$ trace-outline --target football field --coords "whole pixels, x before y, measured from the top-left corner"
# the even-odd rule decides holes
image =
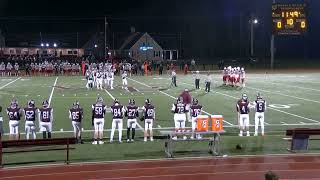
[[[83,108],[85,117],[83,122],[84,136],[87,140],[84,145],[76,145],[76,150],[71,151],[71,158],[75,161],[94,161],[130,159],[164,158],[163,145],[163,140],[157,138],[155,142],[142,143],[142,131],[138,129],[138,140],[134,143],[91,145],[92,132],[91,119],[91,106],[99,96],[103,97],[105,104],[110,107],[114,98],[119,99],[122,104],[127,105],[129,99],[134,98],[139,107],[143,106],[145,99],[150,98],[156,109],[155,135],[160,135],[159,131],[165,129],[171,129],[174,125],[171,109],[172,104],[183,90],[187,88],[192,96],[198,99],[203,108],[205,114],[224,115],[224,126],[227,133],[222,137],[223,143],[223,153],[230,155],[244,154],[249,155],[259,154],[286,153],[286,142],[282,140],[286,129],[297,127],[315,127],[320,126],[320,81],[320,73],[289,73],[285,74],[247,74],[246,88],[235,88],[223,85],[219,74],[214,75],[211,93],[205,93],[203,89],[195,90],[192,75],[178,75],[177,80],[178,87],[170,87],[171,80],[169,76],[133,76],[128,78],[129,90],[121,89],[121,77],[115,77],[115,90],[87,90],[85,86],[86,82],[84,77],[75,76],[43,77],[0,77],[0,105],[5,109],[13,98],[18,100],[20,106],[25,107],[29,99],[35,99],[37,107],[40,107],[43,100],[48,99],[54,110],[53,137],[72,136],[72,127],[68,115],[68,111],[74,101],[78,100]],[[251,101],[255,100],[257,92],[260,92],[267,102],[267,111],[265,115],[265,121],[266,137],[238,137],[237,114],[235,110],[235,103],[245,92]],[[35,157],[44,161],[53,157],[58,161],[65,157],[59,152],[49,152],[53,155],[49,158],[45,152],[35,152],[26,157],[22,154],[15,154],[5,155],[5,162],[14,164],[18,161],[30,162]],[[191,144],[183,143],[177,145],[177,149],[184,152],[193,151],[207,147],[201,143],[196,142]],[[109,139],[111,124],[111,116],[108,112],[105,121],[105,137]],[[8,133],[8,120],[4,110],[3,112],[4,122],[4,131]],[[254,109],[250,114],[250,124],[254,125]],[[237,143],[243,146],[242,150],[235,150]],[[20,125],[20,130],[24,133],[24,121]],[[311,151],[316,151],[320,149],[311,145]],[[139,121],[138,127],[143,127],[143,122]],[[200,81],[202,89],[205,81]],[[253,125],[249,132],[254,132]],[[122,134],[124,141],[126,133]],[[197,153],[191,156],[201,155]],[[188,128],[192,125],[187,123]],[[41,138],[40,133],[37,138]],[[123,123],[126,124],[126,118]]]

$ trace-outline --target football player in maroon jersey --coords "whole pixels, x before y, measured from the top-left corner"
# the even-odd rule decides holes
[[[199,104],[197,99],[193,99],[192,102],[192,104],[190,108],[190,115],[192,118],[192,123],[191,121],[192,127],[192,132],[191,139],[194,139],[195,134],[194,133],[196,128],[197,122],[196,118],[197,118],[198,115],[201,115],[202,111],[202,106]],[[199,134],[197,137],[201,138],[200,137]]]
[[[92,144],[104,144],[103,139],[104,121],[104,119],[106,111],[106,105],[104,105],[102,97],[98,97],[96,103],[92,105],[92,117],[95,134],[94,132],[94,142],[93,140]]]
[[[53,108],[50,107],[48,100],[44,100],[42,104],[42,108],[39,108],[38,113],[39,117],[39,121],[40,131],[42,131],[43,135],[44,140],[45,139],[48,138],[46,137],[51,138],[52,127],[53,117]]]
[[[24,108],[25,123],[26,139],[29,139],[30,134],[32,134],[33,139],[36,139],[36,129],[35,124],[37,109],[35,106],[35,102],[34,100],[29,100],[26,108]]]
[[[69,118],[71,119],[74,132],[74,136],[77,140],[77,142],[83,144],[83,142],[81,138],[82,126],[81,125],[83,118],[83,110],[78,101],[77,101],[73,103],[72,107],[69,111]]]
[[[250,136],[249,129],[249,102],[248,98],[246,94],[243,94],[241,99],[237,102],[236,107],[236,109],[238,113],[238,118],[240,129],[240,131],[239,136],[243,136],[243,131],[246,131],[246,135],[249,136]]]
[[[128,119],[127,122],[127,142],[133,142],[134,140],[135,134],[135,130],[137,122],[136,118],[139,117],[138,106],[135,105],[135,100],[130,98],[128,106],[126,107],[126,111],[125,115],[126,115]],[[132,128],[132,138],[130,138],[130,131]]]
[[[153,141],[153,131],[152,129],[155,118],[155,107],[151,104],[151,100],[150,99],[146,99],[145,101],[145,105],[142,107],[143,113],[143,118],[145,122],[145,126],[144,139],[145,143],[147,141],[148,131],[149,130],[150,141]]]
[[[22,112],[19,106],[18,107],[18,102],[16,100],[12,100],[11,104],[10,105],[7,109],[7,113],[9,120],[9,130],[10,128],[9,135],[9,140],[14,140],[12,139],[18,140],[20,137],[19,128],[19,124],[21,117]]]
[[[110,143],[114,142],[113,141],[114,133],[116,128],[118,127],[118,131],[119,135],[118,137],[120,144],[122,141],[122,135],[123,121],[123,117],[125,113],[125,109],[123,105],[121,105],[118,99],[114,99],[114,102],[112,106],[111,107],[111,113],[113,118],[112,123],[112,128],[110,138]]]

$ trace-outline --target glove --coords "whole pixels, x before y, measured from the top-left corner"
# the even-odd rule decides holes
[[[145,119],[143,115],[141,118],[140,116],[140,121],[144,121]]]

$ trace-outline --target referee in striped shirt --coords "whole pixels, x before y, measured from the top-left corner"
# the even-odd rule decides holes
[[[210,92],[210,86],[212,81],[212,77],[210,73],[208,72],[205,78],[205,91],[206,93]]]

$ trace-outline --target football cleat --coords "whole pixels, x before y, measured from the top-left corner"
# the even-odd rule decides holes
[[[35,107],[35,101],[33,100],[29,100],[28,103],[28,107]]]
[[[48,107],[49,105],[49,104],[48,100],[46,100],[42,102],[42,106],[44,107]]]
[[[198,99],[194,98],[193,97],[192,103],[193,105],[197,105],[198,103]]]

